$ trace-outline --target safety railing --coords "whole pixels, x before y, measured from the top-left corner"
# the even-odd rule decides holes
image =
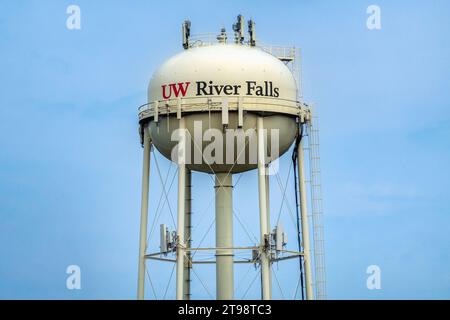
[[[294,47],[274,46],[266,45],[258,41],[257,40],[256,47],[257,47],[281,60],[286,61],[294,61],[296,58],[296,48]],[[217,39],[218,34],[212,33],[201,33],[190,36],[190,42],[189,47],[192,48],[197,47],[201,47],[215,45],[221,42]],[[234,43],[234,34],[230,37],[226,33],[227,39],[227,43]],[[250,45],[246,40],[243,45]]]
[[[139,115],[140,120],[155,116],[157,109],[158,115],[165,115],[180,112],[199,112],[220,111],[226,98],[229,110],[237,110],[241,108],[246,111],[280,113],[294,115],[301,115],[310,108],[306,105],[294,100],[270,97],[265,97],[259,98],[231,95],[229,96],[211,96],[207,98],[191,97],[179,98],[150,102],[138,107]]]
[[[264,51],[271,54],[272,55],[283,61],[294,61],[296,57],[296,49],[295,47],[291,47],[271,46],[261,46],[260,48]]]

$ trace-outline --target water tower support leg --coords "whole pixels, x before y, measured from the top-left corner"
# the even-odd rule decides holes
[[[216,227],[216,248],[229,248],[233,247],[233,227],[232,180],[232,175],[225,173],[217,173],[215,179],[215,205],[216,217],[215,221]],[[233,249],[216,249],[216,296],[217,300],[232,300],[234,296],[234,282],[233,259]]]
[[[266,171],[265,161],[266,149],[263,126],[263,118],[258,116],[257,123],[257,140],[258,163],[258,183],[260,220],[260,233],[261,247],[264,248],[260,258],[261,268],[262,300],[271,300],[270,279],[270,261],[269,252],[266,251],[266,238],[268,234],[267,200]]]
[[[176,300],[183,300],[184,296],[184,256],[185,252],[184,248],[185,244],[184,240],[185,222],[185,215],[186,171],[186,160],[184,151],[179,152],[178,165],[178,200],[177,223],[177,230],[178,244],[176,250]],[[180,135],[179,146],[186,146],[186,138],[184,130],[185,128],[185,119],[181,118],[179,121]]]
[[[312,277],[311,260],[310,238],[309,233],[309,226],[307,209],[306,196],[306,192],[304,170],[304,160],[303,143],[303,139],[301,139],[297,148],[299,191],[300,195],[299,196],[300,201],[302,238],[304,258],[304,264],[306,288],[306,300],[314,300]]]
[[[143,166],[142,183],[141,206],[140,234],[139,256],[138,277],[138,285],[137,296],[138,300],[144,300],[144,287],[146,267],[145,260],[145,256],[147,244],[147,232],[148,210],[149,187],[150,169],[150,160],[151,142],[147,127],[144,130],[144,137]]]
[[[269,234],[271,230],[270,211],[270,186],[269,171],[269,167],[266,167],[266,175],[265,179],[266,187],[266,202],[267,214],[266,212],[267,218],[267,226],[266,233]],[[272,264],[269,260],[269,271],[270,269],[269,276],[269,289],[271,293],[272,291],[272,273],[271,266]]]

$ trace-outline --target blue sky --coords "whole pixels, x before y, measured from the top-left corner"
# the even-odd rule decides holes
[[[449,3],[445,1],[215,1],[165,2],[131,1],[1,1],[0,10],[0,298],[134,299],[136,287],[142,151],[137,134],[137,106],[146,102],[146,88],[151,74],[165,59],[181,50],[179,25],[186,17],[192,21],[192,33],[217,32],[224,25],[229,32],[238,13],[256,21],[257,35],[264,43],[300,46],[303,53],[303,84],[305,100],[316,103],[320,119],[323,190],[329,298],[340,299],[450,298],[450,178],[448,166],[450,159],[450,41]],[[256,174],[243,175],[235,194],[235,205],[243,222],[252,233],[258,234]],[[198,225],[198,239],[211,223],[213,207],[207,208],[213,196],[211,180],[207,175],[194,174],[194,212],[206,213]],[[285,293],[274,289],[274,298],[289,297],[295,264],[274,266]],[[163,296],[172,266],[150,264],[151,276],[159,298]],[[72,32],[66,28],[66,9],[72,3],[81,7],[82,30]],[[370,31],[366,28],[366,7],[375,3],[381,7],[382,30]],[[66,290],[66,266],[78,264],[82,271],[82,290]],[[380,265],[382,290],[367,290],[366,267],[373,264]],[[205,267],[197,272],[214,293],[214,269]],[[278,213],[281,198],[276,181],[272,181],[272,213]],[[152,200],[160,197],[159,176],[152,166]],[[209,298],[200,281],[193,281],[195,298]],[[249,240],[235,220],[236,243],[248,244]],[[158,162],[163,178],[174,169],[159,156]],[[255,272],[251,269],[237,297],[241,297]],[[169,209],[166,205],[160,222],[171,224]],[[257,280],[245,297],[258,298]],[[289,155],[281,173],[283,180],[288,176]],[[236,277],[242,280],[247,270],[237,266]],[[174,188],[170,192],[172,210],[176,209]],[[289,216],[284,208],[281,218],[289,225]],[[166,297],[173,297],[173,279]],[[156,251],[157,234],[150,242]],[[214,243],[210,233],[205,242]],[[147,285],[147,298],[153,297]],[[151,201],[151,211],[157,205]],[[294,245],[293,232],[289,240]]]

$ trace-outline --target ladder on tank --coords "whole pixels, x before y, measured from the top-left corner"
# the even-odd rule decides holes
[[[318,118],[314,114],[314,110],[312,110],[312,117],[307,123],[306,129],[307,143],[306,151],[308,151],[309,159],[309,176],[310,206],[311,208],[310,213],[313,235],[313,242],[314,272],[315,292],[317,300],[323,300],[327,298],[326,287],[326,279],[325,256],[324,239],[323,212],[321,178],[320,162]]]

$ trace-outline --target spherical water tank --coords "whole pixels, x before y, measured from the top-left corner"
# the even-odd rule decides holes
[[[263,117],[263,126],[267,133],[268,162],[285,153],[293,142],[297,133],[297,119],[299,112],[296,81],[290,70],[281,60],[259,48],[240,44],[230,44],[218,43],[213,45],[193,47],[170,58],[157,69],[150,81],[148,89],[148,106],[140,111],[140,123],[145,123],[144,130],[148,130],[154,146],[167,158],[173,160],[172,150],[178,142],[174,138],[174,131],[179,128],[181,116],[184,120],[186,129],[190,138],[191,151],[186,162],[189,169],[204,172],[227,172],[236,173],[254,169],[258,166],[252,154],[257,141],[252,139],[252,132],[256,132],[257,117]],[[221,143],[223,159],[218,161],[217,150],[211,151],[212,142]],[[278,151],[274,154],[269,154],[274,137],[278,140]],[[207,160],[202,156],[196,158],[195,151],[211,155]],[[237,135],[233,139],[229,138],[233,132]],[[243,146],[239,137],[243,138],[245,142]],[[222,139],[217,138],[218,133],[222,134]],[[279,137],[273,136],[275,131]]]

